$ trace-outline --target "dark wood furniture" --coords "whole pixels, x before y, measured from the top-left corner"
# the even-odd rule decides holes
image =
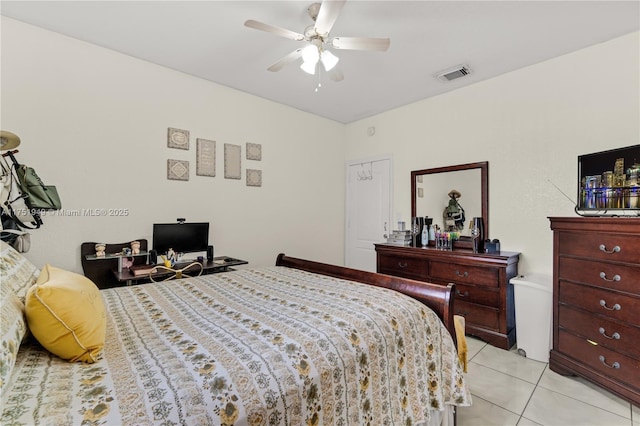
[[[85,276],[92,280],[100,289],[114,287],[122,285],[114,276],[113,271],[118,269],[118,258],[110,256],[97,260],[89,260],[95,253],[95,244],[98,242],[85,242],[81,244],[81,262],[83,270]],[[105,252],[107,254],[119,253],[124,248],[130,247],[130,241],[123,243],[107,244]],[[140,241],[140,252],[147,252],[148,246],[148,242],[145,238],[132,241]],[[134,257],[134,264],[143,264],[147,262],[147,257],[143,255]]]
[[[578,375],[599,385],[633,404],[640,406],[640,218],[569,218],[551,217],[550,222],[554,233],[553,300],[553,344],[549,364],[551,370],[564,375]]]
[[[152,279],[156,281],[160,281],[176,273],[162,268],[151,276],[148,274],[136,276],[128,269],[123,269],[119,271],[113,268],[112,273],[120,284],[130,285],[139,283],[148,282]],[[202,270],[201,275],[225,272],[232,270],[234,266],[249,264],[247,261],[226,256],[219,256],[210,261],[205,259],[202,264]],[[185,273],[186,276],[198,275],[200,268],[190,268]],[[175,265],[173,269],[178,270],[188,266],[191,262],[182,262]]]
[[[479,337],[493,345],[505,349],[511,348],[516,342],[515,316],[513,286],[510,281],[517,273],[519,253],[505,252],[498,254],[475,254],[470,251],[462,250],[444,251],[431,248],[419,248],[382,244],[376,244],[377,260],[377,273],[403,277],[445,286],[451,283],[455,284],[455,299],[453,313],[465,317],[467,334]]]
[[[479,210],[482,217],[483,227],[483,238],[488,238],[489,234],[489,205],[488,162],[484,162],[480,162],[411,171],[411,213],[412,217],[421,216],[425,216],[425,212],[420,209],[418,205],[418,198],[417,187],[429,185],[434,182],[440,182],[437,189],[446,194],[453,188],[449,187],[442,187],[442,181],[451,182],[456,182],[456,177],[460,172],[479,171],[478,178],[471,181],[474,190],[479,192],[480,206],[467,206],[468,211],[475,211]],[[454,241],[454,248],[473,249],[473,243],[470,237],[463,236],[460,240]],[[434,220],[434,225],[439,223],[442,219],[441,212],[442,210],[438,209],[437,215],[433,216]],[[447,205],[442,204],[442,209]],[[465,219],[469,221],[471,217]]]

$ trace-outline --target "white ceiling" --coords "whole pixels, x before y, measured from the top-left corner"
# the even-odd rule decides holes
[[[322,88],[315,92],[319,77],[306,74],[294,62],[276,73],[267,71],[267,67],[304,44],[243,26],[248,18],[301,33],[313,22],[305,10],[313,1],[3,1],[0,6],[2,15],[79,39],[343,123],[348,123],[404,105],[640,30],[640,1],[628,1],[347,1],[331,32],[330,36],[389,37],[392,44],[387,52],[333,51],[340,59],[338,66],[345,76],[342,82],[334,82],[321,75]],[[460,64],[468,64],[473,74],[446,84],[433,76],[439,72]]]

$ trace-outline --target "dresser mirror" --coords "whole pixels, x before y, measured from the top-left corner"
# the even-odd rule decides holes
[[[485,239],[489,237],[488,216],[489,207],[488,198],[488,161],[411,171],[411,211],[412,217],[426,217],[433,218],[433,225],[438,225],[442,230],[444,226],[443,212],[450,202],[449,192],[453,190],[458,191],[461,195],[457,200],[464,210],[465,218],[464,228],[460,230],[461,236],[460,240],[454,243],[454,248],[472,248],[472,243],[470,235],[469,224],[473,217],[482,217],[483,221]]]

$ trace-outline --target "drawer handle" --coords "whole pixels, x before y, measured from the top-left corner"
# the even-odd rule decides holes
[[[615,362],[612,364],[607,364],[606,359],[603,355],[600,355],[599,358],[600,362],[603,364],[607,367],[615,369],[619,369],[620,368],[620,364],[619,362]]]
[[[601,271],[599,277],[606,281],[611,282],[617,282],[621,280],[621,276],[617,274],[612,277],[611,279],[607,278],[606,273]]]
[[[408,266],[406,262],[398,262],[398,266],[401,268],[406,268]]]
[[[457,269],[455,272],[456,276],[463,277],[468,277],[468,272],[460,273]]]
[[[621,337],[619,333],[618,332],[614,332],[612,336],[607,335],[605,329],[602,327],[600,327],[598,331],[599,331],[599,333],[605,337],[605,338],[615,340],[620,340]]]
[[[617,310],[621,310],[621,306],[618,304],[617,303],[612,306],[614,307],[609,308],[605,300],[600,300],[600,306],[601,306],[606,309],[612,311]]]
[[[456,295],[459,297],[468,297],[469,295],[468,291],[466,291],[463,293],[459,292],[461,291],[456,290]]]
[[[621,251],[621,249],[618,245],[614,246],[612,250],[607,250],[606,246],[603,244],[602,243],[599,247],[600,250],[606,253],[611,254],[616,253]]]

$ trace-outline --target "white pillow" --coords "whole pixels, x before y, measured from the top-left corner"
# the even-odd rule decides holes
[[[23,303],[27,292],[35,282],[39,274],[40,270],[25,257],[5,242],[0,240],[0,281],[3,285],[8,285],[14,292]]]
[[[0,326],[2,341],[0,349],[0,396],[4,392],[5,386],[9,379],[16,360],[17,353],[26,333],[27,329],[24,313],[24,305],[9,286],[3,282],[0,286]]]

